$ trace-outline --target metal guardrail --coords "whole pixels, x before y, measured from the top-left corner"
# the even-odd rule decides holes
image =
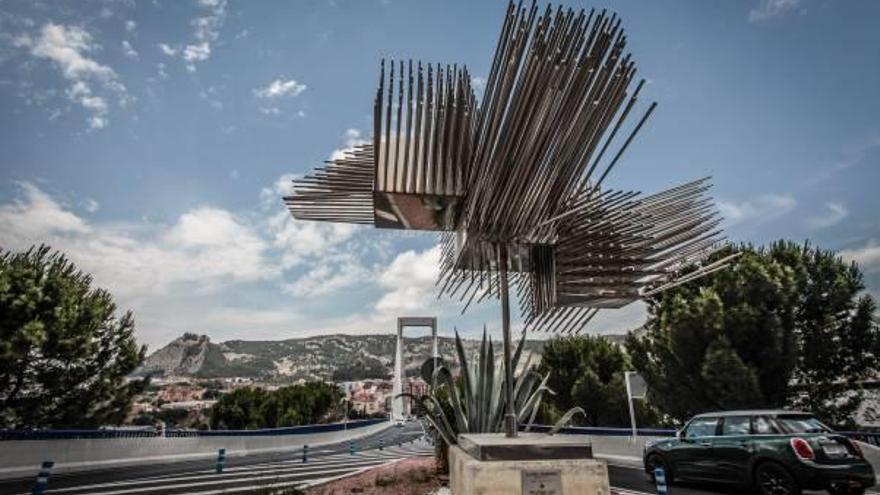
[[[584,427],[567,427],[561,429],[559,433],[568,434],[576,434],[610,436],[631,436],[632,430],[628,428]],[[880,447],[880,432],[852,431],[836,431],[835,433],[879,447]],[[651,429],[643,428],[637,430],[638,436],[671,437],[676,434],[676,430],[670,429]],[[551,427],[548,425],[533,425],[531,431],[544,432],[549,431]]]
[[[240,430],[201,430],[165,429],[164,438],[170,438],[218,437],[231,436],[258,436],[297,435],[339,431],[360,428],[389,421],[385,419],[371,419],[351,421],[344,423],[332,423],[268,429]],[[136,438],[157,438],[157,433],[152,430],[93,429],[56,429],[34,430],[8,430],[0,429],[0,441],[7,440],[44,440],[67,439],[113,439]]]
[[[559,432],[565,434],[599,435],[600,436],[631,436],[632,432],[631,428],[599,427],[565,427],[559,430]],[[672,429],[655,429],[641,428],[637,430],[638,436],[670,437],[675,435],[676,430]],[[530,431],[541,432],[546,432],[553,428],[549,425],[533,425]]]

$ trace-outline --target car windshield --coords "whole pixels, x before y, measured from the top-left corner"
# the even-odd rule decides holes
[[[816,418],[808,415],[779,415],[776,419],[787,432],[792,433],[818,433],[832,431],[828,427],[823,424]]]

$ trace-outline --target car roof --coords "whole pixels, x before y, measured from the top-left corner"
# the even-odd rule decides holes
[[[694,418],[717,417],[750,416],[768,416],[791,415],[803,415],[812,416],[811,413],[800,411],[776,409],[767,409],[765,410],[745,410],[723,411],[705,413],[694,416]]]

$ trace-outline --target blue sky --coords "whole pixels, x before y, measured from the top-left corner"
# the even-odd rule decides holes
[[[280,203],[291,174],[303,174],[336,152],[369,137],[373,96],[381,57],[466,64],[476,78],[487,74],[506,2],[357,1],[243,2],[228,0],[89,1],[77,2],[0,1],[0,246],[13,250],[44,241],[63,251],[114,293],[121,307],[135,311],[139,339],[154,347],[185,331],[208,333],[214,340],[283,338],[330,332],[389,332],[398,314],[439,314],[443,333],[455,326],[473,334],[484,322],[497,329],[497,306],[491,302],[461,317],[456,303],[433,298],[436,236],[294,222]],[[880,293],[880,96],[880,3],[870,1],[752,0],[739,2],[567,2],[568,6],[611,8],[622,16],[641,76],[650,79],[646,94],[660,106],[608,181],[608,186],[650,192],[710,174],[730,239],[763,243],[777,238],[806,239],[860,262],[872,293]],[[592,332],[621,332],[640,324],[644,312],[639,304],[597,316]]]

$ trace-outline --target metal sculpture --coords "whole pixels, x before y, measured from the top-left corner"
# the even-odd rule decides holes
[[[624,53],[626,38],[616,14],[547,7],[541,14],[536,4],[526,9],[510,2],[479,105],[466,67],[382,61],[374,108],[373,142],[357,147],[308,176],[294,181],[294,194],[284,200],[296,219],[372,224],[380,228],[443,231],[439,294],[458,298],[465,306],[493,297],[501,299],[508,412],[506,430],[513,437],[516,431],[510,363],[509,287],[513,288],[519,299],[525,325],[523,329],[578,334],[601,308],[616,308],[725,267],[729,258],[702,265],[682,276],[682,268],[705,259],[722,240],[719,217],[708,195],[708,177],[649,196],[604,188],[602,184],[656,107],[652,102],[632,126],[627,123],[646,81],[633,85],[636,69],[631,55]]]

